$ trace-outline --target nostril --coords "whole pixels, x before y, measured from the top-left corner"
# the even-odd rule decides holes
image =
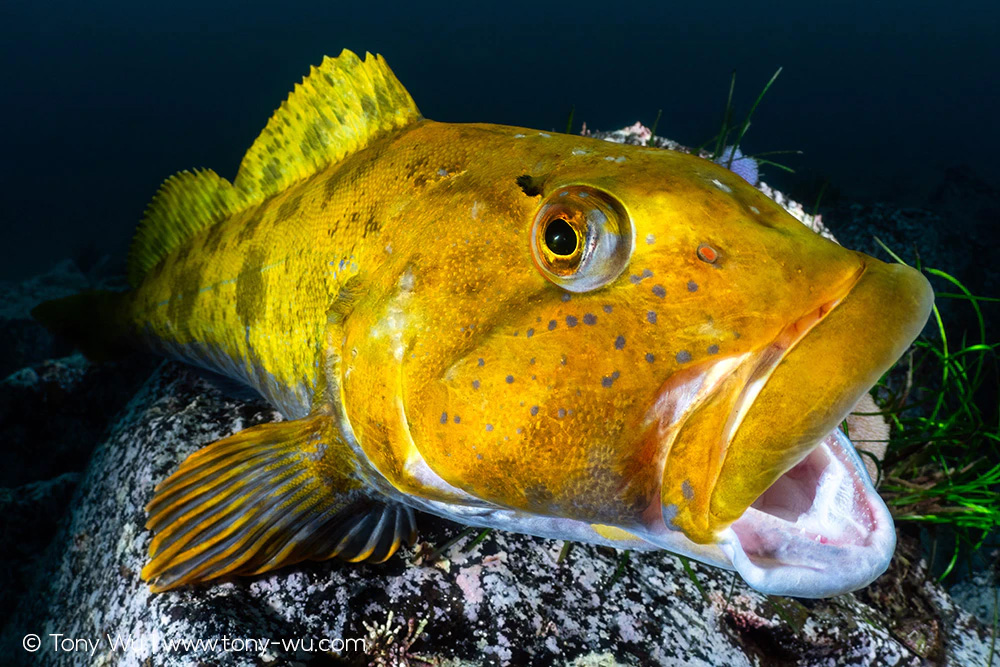
[[[708,244],[700,244],[697,249],[697,256],[703,261],[712,264],[716,263],[719,258],[719,254],[717,250]]]

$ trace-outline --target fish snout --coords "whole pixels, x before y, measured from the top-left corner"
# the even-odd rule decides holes
[[[756,588],[774,593],[818,597],[853,590],[869,583],[887,567],[896,541],[892,520],[851,443],[838,427],[857,402],[901,356],[925,326],[933,303],[933,291],[925,276],[906,265],[885,263],[858,253],[861,268],[837,299],[818,305],[787,327],[772,343],[739,363],[685,419],[672,441],[665,462],[661,492],[663,523],[695,544],[721,550],[729,564]]]
[[[933,301],[933,290],[923,274],[903,264],[888,264],[860,254],[865,265],[856,283],[831,309],[816,320],[782,355],[771,371],[758,379],[740,406],[730,430],[734,435],[725,447],[726,453],[712,497],[709,512],[715,524],[725,526],[738,518],[766,489],[798,463],[843,421],[857,402],[901,356],[920,333],[929,316]]]

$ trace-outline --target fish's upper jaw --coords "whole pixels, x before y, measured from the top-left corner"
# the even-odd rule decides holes
[[[893,554],[896,538],[892,518],[885,504],[877,493],[859,456],[846,436],[837,428],[804,459],[765,491],[744,514],[720,535],[719,546],[743,578],[754,588],[764,593],[816,598],[838,595],[866,586],[886,570]]]
[[[896,541],[891,518],[867,476],[850,442],[838,432],[838,425],[876,381],[901,356],[925,325],[934,295],[925,277],[911,268],[864,257],[862,273],[836,301],[823,302],[802,321],[802,333],[738,367],[716,393],[689,413],[670,445],[663,470],[660,510],[665,527],[699,545],[715,545],[753,587],[770,593],[812,597],[835,595],[866,585],[886,568]],[[665,536],[654,536],[669,550]]]
[[[779,478],[808,455],[845,418],[858,401],[899,358],[918,335],[928,318],[934,294],[924,275],[909,267],[866,258],[864,272],[845,296],[782,355],[750,404],[741,406],[744,413],[725,447],[725,453],[712,491],[707,515],[716,533],[742,516],[745,510]]]

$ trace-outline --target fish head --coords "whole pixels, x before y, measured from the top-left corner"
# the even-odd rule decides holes
[[[884,570],[895,544],[891,519],[838,423],[907,348],[927,320],[933,293],[920,272],[853,252],[813,232],[738,176],[707,160],[685,154],[484,125],[488,138],[448,142],[461,176],[413,204],[410,221],[433,217],[434,223],[414,224],[409,253],[396,253],[376,315],[354,338],[369,340],[383,376],[386,344],[395,340],[392,378],[371,383],[394,398],[407,455],[444,482],[481,501],[527,515],[561,518],[593,526],[597,536],[628,536],[622,543],[654,545],[740,571],[753,586],[768,592],[817,597],[863,586]],[[454,157],[456,145],[475,147],[465,159]],[[385,327],[396,321],[396,339]]]

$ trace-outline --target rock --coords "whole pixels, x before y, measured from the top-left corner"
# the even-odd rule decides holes
[[[108,263],[105,257],[86,273],[82,272],[72,260],[61,261],[46,273],[21,282],[0,283],[0,378],[29,365],[44,360],[63,356],[71,352],[70,346],[63,341],[57,340],[30,316],[30,310],[43,301],[71,295],[87,289],[107,289],[124,287],[121,277],[103,275]]]
[[[429,544],[441,545],[462,528],[421,514],[421,542],[380,565],[323,562],[291,567],[270,574],[153,595],[139,578],[149,541],[143,509],[155,486],[193,450],[239,429],[277,417],[267,405],[229,400],[176,364],[164,364],[141,389],[96,450],[73,499],[71,511],[39,567],[29,595],[22,598],[16,617],[4,632],[4,646],[13,646],[29,631],[42,637],[42,648],[32,655],[19,650],[10,657],[35,664],[127,665],[185,665],[197,662],[254,665],[338,658],[347,664],[423,664],[418,660],[439,658],[451,664],[871,665],[984,664],[990,648],[987,630],[928,578],[915,541],[905,536],[889,573],[863,592],[820,602],[768,597],[752,591],[730,573],[682,560],[663,552],[635,553],[626,560],[615,550],[576,544],[560,564],[561,543],[497,531],[473,548],[458,543],[432,563]],[[56,651],[51,634],[102,642],[92,654]],[[319,640],[364,639],[367,649],[332,642],[333,656],[322,653]],[[127,650],[109,648],[108,636],[132,642]],[[214,648],[192,643],[218,641]]]
[[[964,578],[948,590],[957,603],[970,612],[986,627],[994,627],[998,622],[1000,599],[1000,550],[995,549],[985,555],[986,563],[984,568],[982,563],[976,563],[971,576]]]
[[[4,625],[13,611],[18,598],[26,589],[39,555],[43,552],[55,534],[59,518],[63,515],[81,474],[74,472],[68,472],[46,481],[30,483],[16,489],[0,488],[0,626]]]
[[[0,442],[4,443],[5,465],[0,466],[0,488],[13,488],[37,481],[47,480],[68,472],[83,470],[95,445],[100,439],[112,415],[125,405],[154,367],[154,360],[142,356],[120,362],[94,365],[78,354],[47,361],[24,368],[0,381]]]

